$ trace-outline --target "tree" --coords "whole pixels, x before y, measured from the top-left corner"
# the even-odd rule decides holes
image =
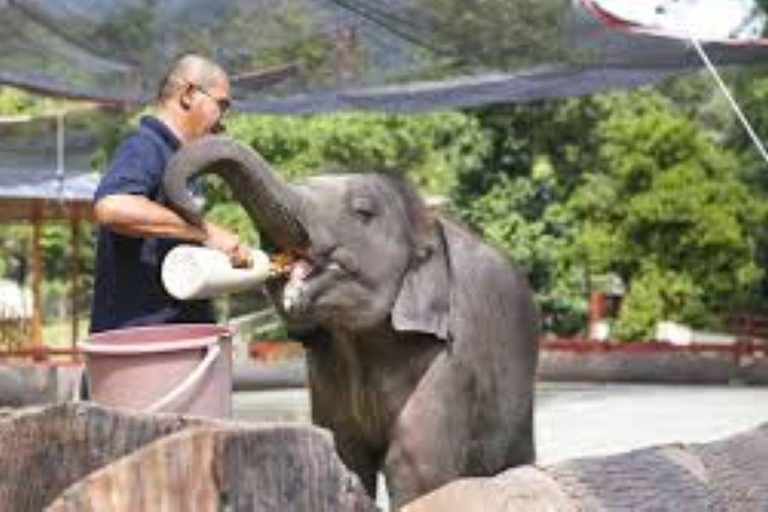
[[[251,145],[287,179],[292,180],[324,172],[359,172],[382,171],[394,172],[406,177],[425,193],[436,195],[447,195],[452,189],[459,168],[476,164],[484,149],[484,138],[476,121],[472,117],[459,113],[444,112],[423,115],[341,114],[305,117],[290,117],[247,115],[235,117],[228,124],[228,130],[234,138]],[[255,239],[253,229],[241,208],[233,202],[230,193],[221,181],[215,179],[207,184],[211,217],[247,234],[250,241]]]
[[[629,284],[629,292],[619,317],[618,332],[622,338],[648,338],[656,320],[667,319],[702,325],[718,323],[718,315],[752,291],[762,274],[756,259],[757,228],[765,221],[766,206],[740,179],[740,165],[735,154],[724,149],[689,119],[676,113],[665,99],[656,93],[647,91],[626,96],[609,96],[604,100],[612,104],[611,114],[597,126],[596,133],[601,145],[595,163],[569,204],[583,228],[577,238],[577,251],[586,256],[592,273],[616,272]]]
[[[422,10],[421,17],[426,19],[429,32],[424,31],[422,35],[444,54],[451,57],[458,63],[471,68],[498,69],[509,70],[531,65],[539,65],[564,54],[561,31],[565,25],[567,9],[560,0],[420,0],[416,3]]]
[[[572,214],[564,207],[597,149],[594,138],[590,134],[597,122],[603,115],[603,105],[592,97],[520,105],[492,106],[475,112],[489,140],[489,149],[476,167],[461,167],[454,198],[462,217],[526,271],[535,290],[537,302],[542,311],[545,330],[565,335],[577,333],[586,324],[587,268],[579,261],[567,257],[579,228]]]
[[[639,339],[648,337],[655,322],[662,319],[688,321],[698,326],[716,323],[726,308],[751,302],[761,293],[756,284],[763,273],[757,256],[766,207],[759,194],[748,186],[737,152],[718,146],[733,123],[705,76],[695,75],[666,82],[656,93],[650,89],[578,99],[482,109],[476,113],[490,140],[489,151],[478,167],[462,169],[455,194],[463,218],[501,248],[529,273],[548,330],[569,335],[585,326],[586,298],[601,276],[618,273],[629,287],[618,327],[621,337]]]

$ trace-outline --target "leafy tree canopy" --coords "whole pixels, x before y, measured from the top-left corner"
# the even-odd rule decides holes
[[[567,205],[583,226],[576,238],[575,250],[586,257],[592,273],[618,272],[630,286],[619,321],[619,332],[624,338],[648,337],[654,324],[649,320],[669,319],[701,325],[714,322],[713,313],[724,311],[737,296],[755,287],[763,273],[756,262],[757,230],[765,220],[766,204],[740,179],[739,161],[734,153],[726,151],[687,117],[678,115],[663,97],[655,93],[645,92],[626,96],[609,96],[604,100],[612,104],[611,114],[597,125],[595,133],[601,143],[592,169],[585,173],[582,184]]]
[[[228,124],[228,131],[233,137],[254,147],[290,181],[314,174],[345,171],[365,172],[386,170],[396,172],[407,177],[426,193],[437,195],[447,195],[455,185],[456,169],[465,166],[475,165],[484,151],[485,140],[477,122],[470,116],[454,112],[444,112],[417,116],[376,114],[342,114],[306,117],[244,116],[234,117]],[[231,195],[222,181],[212,181],[208,188],[209,204],[213,205],[212,217],[254,238],[253,230],[242,209],[231,200]]]

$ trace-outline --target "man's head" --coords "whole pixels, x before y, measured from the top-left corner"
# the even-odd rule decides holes
[[[185,142],[209,133],[215,133],[223,130],[222,120],[229,107],[230,101],[230,88],[228,76],[224,70],[214,62],[198,55],[188,54],[178,59],[161,83],[158,93],[157,102],[160,116],[171,124]]]

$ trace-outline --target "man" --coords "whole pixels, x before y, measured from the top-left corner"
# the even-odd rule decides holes
[[[177,301],[167,294],[160,280],[160,269],[164,257],[170,249],[181,243],[197,243],[223,251],[236,267],[249,265],[249,250],[240,243],[237,236],[223,228],[208,222],[199,227],[190,224],[163,204],[162,176],[168,160],[178,148],[193,139],[223,130],[222,121],[230,105],[230,88],[227,74],[215,63],[196,55],[186,55],[177,61],[160,85],[155,115],[142,117],[138,129],[130,134],[119,146],[95,193],[94,214],[99,228],[91,325],[91,332],[134,326],[170,323],[202,323],[215,321],[211,301]]]

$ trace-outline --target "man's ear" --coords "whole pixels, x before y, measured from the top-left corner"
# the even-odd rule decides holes
[[[186,86],[179,96],[179,104],[183,110],[189,110],[192,106],[193,101],[194,89],[192,86]]]
[[[428,333],[444,340],[450,340],[449,324],[451,292],[450,263],[441,223],[435,222],[435,237],[430,243],[416,249],[416,256],[412,265],[405,275],[391,314],[392,324],[396,331],[412,331]]]

